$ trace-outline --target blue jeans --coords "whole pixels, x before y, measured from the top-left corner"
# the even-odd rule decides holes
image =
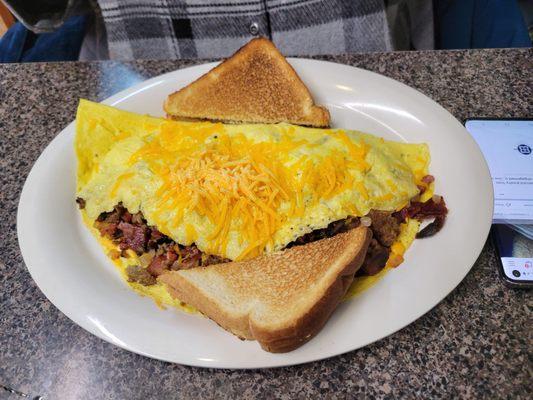
[[[436,47],[438,49],[496,48],[515,47],[531,47],[531,42],[523,16],[516,0],[434,0]]]
[[[9,29],[0,40],[0,62],[21,62],[44,61],[68,61],[77,60],[85,33],[88,18],[85,16],[75,16],[66,20],[64,24],[57,30],[51,33],[39,34],[34,34],[18,22]]]

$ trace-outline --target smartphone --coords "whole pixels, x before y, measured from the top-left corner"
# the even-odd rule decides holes
[[[500,275],[506,284],[513,287],[533,287],[533,119],[496,119],[474,118],[466,121],[466,128],[478,144],[487,162],[493,182],[494,192],[494,211],[491,235],[498,254]]]

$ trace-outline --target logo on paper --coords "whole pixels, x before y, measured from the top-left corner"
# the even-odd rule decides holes
[[[525,144],[521,144],[517,146],[517,149],[521,154],[526,155],[530,155],[532,151],[531,147]]]

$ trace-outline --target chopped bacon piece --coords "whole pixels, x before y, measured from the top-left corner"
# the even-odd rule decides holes
[[[409,206],[404,208],[394,215],[401,221],[405,221],[407,217],[421,221],[428,219],[433,219],[435,220],[417,234],[416,238],[423,238],[430,237],[440,231],[444,224],[448,210],[443,198],[439,196],[439,201],[437,202],[432,198],[425,202],[412,202]]]
[[[139,254],[143,253],[146,249],[146,245],[148,240],[148,230],[146,226],[139,226],[124,222],[120,222],[117,227],[121,231],[123,236],[122,235],[120,246],[121,250],[130,249],[134,250],[135,252]]]
[[[133,215],[132,216],[132,223],[139,225],[141,225],[145,223],[142,212],[141,213],[140,211]]]
[[[169,263],[169,265],[171,264],[178,259],[178,255],[175,253],[173,249],[168,249],[166,253],[165,254],[166,258]]]
[[[94,224],[94,227],[99,231],[102,236],[110,238],[114,238],[116,236],[118,223],[114,222],[110,222],[100,221],[96,220]]]
[[[165,235],[163,234],[155,228],[151,228],[151,240],[152,240],[156,241],[165,237]]]
[[[82,198],[78,197],[77,199],[76,197],[76,203],[78,204],[79,208],[80,209],[84,209],[86,205],[86,201]]]
[[[422,195],[428,188],[431,183],[434,182],[435,178],[431,175],[425,175],[425,176],[421,178],[422,185],[417,185],[417,187],[419,190],[419,195]]]
[[[168,268],[166,256],[163,254],[154,257],[151,262],[147,268],[147,270],[152,276],[156,277],[160,275],[165,272]]]
[[[396,217],[403,221],[408,217],[413,219],[417,219],[421,221],[427,219],[434,218],[438,216],[446,216],[448,211],[445,203],[443,198],[437,203],[432,199],[427,200],[429,201],[423,202],[413,202],[408,206],[399,211],[400,212],[395,213]]]
[[[117,210],[118,206],[114,208],[116,209],[110,212],[104,212],[99,215],[96,222],[118,223],[121,219],[121,212]]]
[[[168,237],[163,234],[155,228],[153,227],[149,227],[150,231],[148,245],[149,248],[157,249],[159,245],[159,242],[163,240],[164,239],[168,239]]]
[[[196,267],[201,265],[201,258],[202,252],[194,245],[184,247],[180,251],[182,258],[180,263],[181,269],[188,269]]]
[[[121,221],[129,223],[133,222],[132,221],[132,214],[127,211],[125,211],[121,216]]]
[[[178,256],[171,247],[163,254],[161,254],[154,257],[147,268],[148,272],[152,275],[157,277],[169,269],[174,263],[178,258]]]
[[[420,180],[423,182],[427,184],[429,184],[433,182],[434,182],[435,178],[431,175],[426,175]]]

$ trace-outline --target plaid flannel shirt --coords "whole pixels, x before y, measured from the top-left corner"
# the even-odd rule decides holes
[[[284,55],[338,54],[343,53],[393,50],[393,46],[383,0],[168,0],[98,0],[106,27],[110,58],[123,60],[148,58],[157,59],[202,58],[220,58],[229,56],[253,37],[263,36],[272,40]]]

